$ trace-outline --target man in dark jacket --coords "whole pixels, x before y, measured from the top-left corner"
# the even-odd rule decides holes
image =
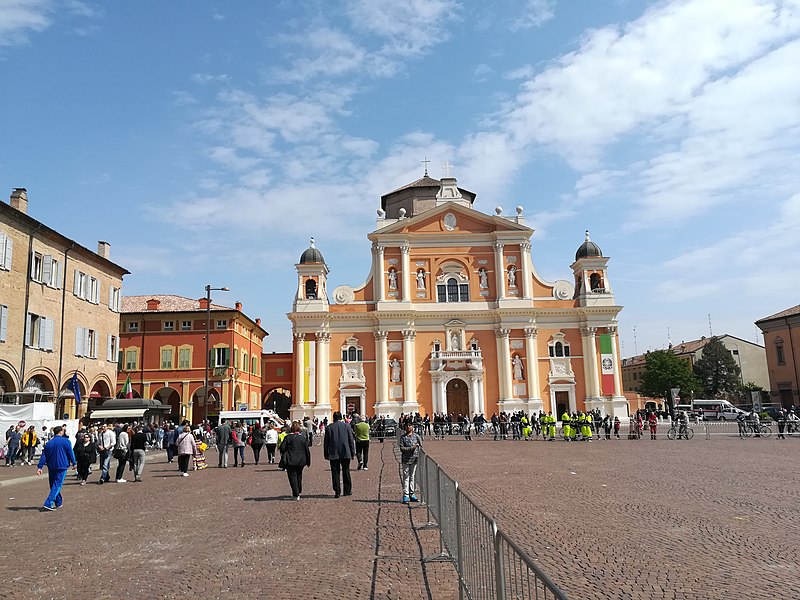
[[[42,510],[51,511],[61,507],[63,503],[61,490],[68,467],[77,465],[72,446],[68,438],[62,436],[62,427],[56,426],[53,431],[55,437],[46,443],[37,467],[37,475],[41,475],[43,467],[47,464],[50,487],[50,492],[44,503]]]
[[[225,419],[222,419],[216,431],[216,441],[218,452],[219,468],[227,468],[228,464],[228,448],[231,441],[232,431],[231,427],[227,423]]]
[[[327,426],[324,437],[324,458],[330,462],[333,488],[335,498],[339,498],[341,491],[346,497],[352,494],[352,486],[349,468],[351,459],[355,454],[355,443],[352,429],[342,421],[342,414],[337,410],[333,416],[333,423]],[[340,485],[340,470],[343,483],[343,491]]]

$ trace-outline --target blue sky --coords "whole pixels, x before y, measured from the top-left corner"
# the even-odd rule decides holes
[[[239,299],[250,317],[261,317],[268,332],[266,351],[290,350],[289,312],[296,284],[295,263],[313,235],[330,266],[329,287],[363,282],[371,260],[366,236],[374,227],[380,195],[421,176],[425,155],[435,178],[448,160],[460,185],[477,193],[476,208],[485,212],[522,205],[534,233],[532,253],[537,270],[547,279],[571,279],[570,263],[587,227],[610,261],[610,274],[618,303],[624,356],[666,345],[668,327],[674,343],[708,334],[710,313],[714,331],[756,340],[754,320],[798,303],[794,272],[800,205],[800,0],[699,0],[693,1],[567,0],[360,0],[295,2],[0,0],[0,118],[4,141],[0,149],[0,189],[29,188],[29,213],[92,249],[99,238],[111,242],[112,259],[132,271],[123,284],[125,294],[171,293],[200,298],[206,283],[232,288],[214,299],[229,306]]]

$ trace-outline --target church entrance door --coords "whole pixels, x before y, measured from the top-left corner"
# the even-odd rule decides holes
[[[453,379],[448,382],[446,388],[447,408],[448,412],[455,419],[459,414],[469,416],[469,393],[467,385],[462,379]]]
[[[562,415],[568,410],[569,404],[569,393],[565,391],[556,391],[555,394],[556,411],[556,415],[557,420],[560,420]]]

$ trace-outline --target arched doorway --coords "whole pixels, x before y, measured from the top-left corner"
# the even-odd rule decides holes
[[[159,400],[164,406],[170,406],[170,412],[169,416],[165,415],[165,418],[168,418],[173,421],[178,422],[181,418],[181,403],[179,394],[176,390],[166,387],[158,390],[153,396],[154,399]]]
[[[267,394],[262,404],[262,408],[266,410],[273,410],[283,419],[289,419],[289,410],[292,404],[290,391],[283,388],[276,388]]]
[[[193,409],[192,413],[193,421],[197,422],[203,420],[208,420],[212,417],[218,417],[220,408],[220,397],[219,390],[213,388],[209,388],[209,397],[207,402],[203,391],[204,387],[200,386],[194,393],[192,397],[192,401]]]
[[[0,395],[8,393],[16,392],[15,381],[12,375],[8,372],[0,368]]]
[[[446,390],[447,409],[449,414],[455,418],[459,415],[469,415],[469,393],[467,385],[462,379],[452,379],[447,383]]]

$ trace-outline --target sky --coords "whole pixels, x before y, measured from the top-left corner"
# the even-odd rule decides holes
[[[13,187],[28,188],[29,214],[93,250],[100,239],[111,243],[111,259],[132,272],[123,282],[124,295],[171,294],[200,298],[206,285],[230,287],[213,300],[230,306],[240,300],[248,317],[263,319],[266,351],[291,351],[290,311],[296,286],[295,264],[313,236],[330,269],[327,289],[364,282],[372,260],[367,234],[373,230],[381,195],[421,177],[426,157],[432,177],[440,178],[446,161],[462,187],[477,193],[475,208],[487,213],[521,207],[531,228],[534,267],[546,280],[573,279],[570,265],[587,229],[609,259],[609,278],[617,300],[623,357],[702,336],[726,333],[763,344],[753,321],[799,303],[794,273],[800,211],[800,0],[681,0],[652,2],[628,0],[391,0],[99,2],[87,0],[0,0],[0,130],[0,193],[7,199]]]

